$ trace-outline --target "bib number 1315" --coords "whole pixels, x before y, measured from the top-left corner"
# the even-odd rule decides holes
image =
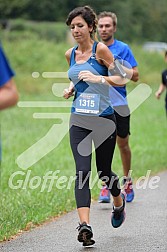
[[[93,94],[81,93],[76,100],[76,112],[88,113],[97,114],[99,113],[99,109],[100,95],[98,94]]]

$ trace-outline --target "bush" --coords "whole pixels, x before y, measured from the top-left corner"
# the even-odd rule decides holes
[[[67,32],[67,28],[65,24],[66,23],[56,22],[42,22],[28,21],[20,19],[16,19],[14,20],[10,20],[9,22],[7,38],[12,40],[16,38],[17,38],[17,33],[19,37],[26,38],[32,35],[34,37],[36,36],[37,38],[42,39],[50,40],[58,42],[63,42],[66,40]]]

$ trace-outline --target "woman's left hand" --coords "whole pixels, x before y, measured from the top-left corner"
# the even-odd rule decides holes
[[[99,75],[95,75],[89,71],[80,71],[80,72],[78,76],[79,79],[84,81],[87,82],[96,83],[100,83],[101,81],[101,76]]]

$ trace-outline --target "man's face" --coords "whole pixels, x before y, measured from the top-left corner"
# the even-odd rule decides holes
[[[116,31],[116,26],[113,25],[113,21],[111,17],[103,17],[98,20],[98,31],[99,35],[102,40],[102,41],[106,42],[113,38],[113,36]]]

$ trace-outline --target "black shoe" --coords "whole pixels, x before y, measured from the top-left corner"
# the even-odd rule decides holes
[[[83,246],[92,246],[95,242],[95,241],[91,239],[83,242]]]
[[[121,226],[125,219],[126,214],[125,211],[125,200],[124,196],[125,198],[124,194],[121,195],[123,200],[123,206],[119,209],[115,209],[113,206],[113,209],[111,217],[111,221],[112,225],[114,228],[119,228],[117,227]]]
[[[94,237],[93,236],[93,234],[91,226],[87,225],[87,223],[85,222],[81,223],[83,224],[79,224],[79,226],[77,228],[79,233],[78,236],[78,240],[79,242],[83,242],[83,246],[90,246],[94,244],[96,242],[90,238]]]

